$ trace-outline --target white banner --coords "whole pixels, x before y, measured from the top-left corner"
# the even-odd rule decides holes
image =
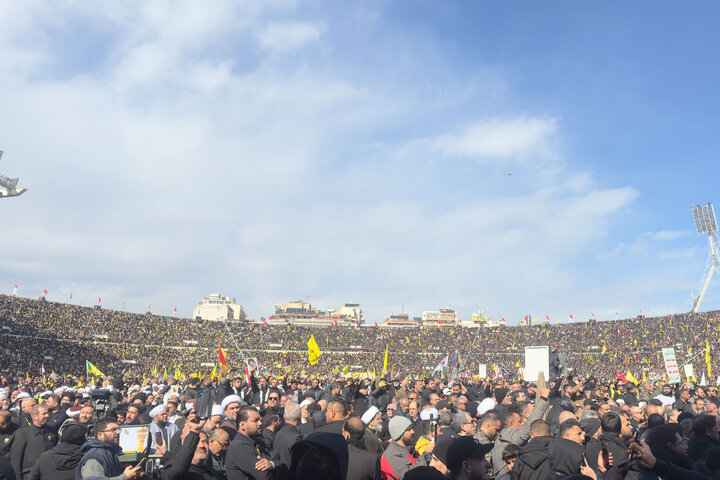
[[[549,381],[549,346],[533,346],[531,347],[525,347],[525,362],[524,379],[525,381],[536,382],[538,379],[538,374],[542,371],[546,380]]]
[[[662,352],[665,364],[666,371],[668,376],[668,383],[681,383],[681,378],[675,354],[674,348],[663,348]]]
[[[479,374],[478,372],[479,377],[484,379],[485,378],[487,377],[487,365],[485,364],[479,364]]]
[[[691,364],[685,364],[684,367],[685,376],[688,378],[694,378],[693,365]]]

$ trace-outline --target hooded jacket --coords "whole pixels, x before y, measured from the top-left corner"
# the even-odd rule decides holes
[[[554,439],[550,436],[542,436],[531,439],[527,444],[520,448],[511,473],[512,480],[544,480],[547,476],[550,470],[548,461],[549,449],[550,444]]]
[[[550,472],[548,479],[556,478],[563,479],[571,475],[579,474],[582,460],[583,448],[580,444],[564,438],[555,438],[549,445],[548,465]]]
[[[80,451],[80,445],[76,445],[71,443],[62,443],[54,447],[49,451],[42,454],[33,468],[30,475],[30,480],[74,480],[77,466],[84,455]]]

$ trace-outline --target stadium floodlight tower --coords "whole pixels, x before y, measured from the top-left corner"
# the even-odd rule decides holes
[[[718,229],[715,214],[712,204],[708,202],[707,206],[697,206],[693,205],[693,215],[698,235],[708,234],[709,251],[709,255],[701,284],[700,290],[694,301],[693,310],[696,313],[699,309],[713,275],[720,264],[718,257],[720,243],[717,233]]]
[[[24,193],[27,189],[23,188],[17,189],[18,178],[9,178],[0,174],[0,198],[11,197],[15,197],[20,195]],[[4,152],[0,151],[0,160],[2,157],[3,153]]]

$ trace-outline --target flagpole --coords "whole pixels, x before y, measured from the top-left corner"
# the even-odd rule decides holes
[[[222,318],[223,323],[226,328],[235,347],[237,352],[238,352],[241,357],[241,359],[246,366],[248,366],[248,364],[247,360],[235,339],[235,338],[228,326],[225,318]]]

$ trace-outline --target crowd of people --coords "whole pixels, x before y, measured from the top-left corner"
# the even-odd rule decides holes
[[[720,311],[612,321],[483,328],[450,327],[424,328],[343,327],[315,328],[197,320],[133,313],[0,295],[0,369],[22,375],[39,373],[43,368],[48,372],[77,375],[85,370],[85,360],[89,360],[104,372],[149,375],[154,368],[184,375],[209,373],[217,359],[218,344],[224,349],[231,364],[241,365],[244,357],[256,358],[266,372],[277,374],[290,373],[299,376],[326,375],[339,368],[357,372],[382,368],[387,347],[390,372],[404,376],[426,374],[432,371],[445,356],[452,357],[457,350],[463,369],[470,373],[476,372],[482,363],[492,375],[498,370],[515,377],[521,367],[524,346],[546,345],[573,358],[569,365],[577,373],[610,379],[618,372],[632,372],[635,377],[662,378],[665,370],[660,348],[675,347],[679,363],[693,363],[696,372],[705,371],[704,349],[707,341],[714,350],[720,331]],[[307,364],[307,342],[312,334],[322,352],[318,365]],[[710,382],[720,374],[720,368],[716,369],[717,351],[713,350]]]
[[[59,378],[51,385],[32,378],[4,375],[0,381],[0,479],[27,480],[139,479],[180,480],[302,479],[359,480],[466,479],[481,480],[600,480],[689,480],[720,478],[719,395],[716,387],[648,381],[642,384],[560,375],[547,382],[541,376],[536,383],[501,379],[424,377],[416,380],[395,376],[360,379],[338,373],[326,379],[265,376],[252,366],[247,372],[227,372],[224,376],[156,379],[144,385],[122,374],[93,377],[94,383],[84,376]],[[121,432],[144,427],[147,434],[133,443],[135,456],[128,460],[120,444]]]
[[[719,390],[690,378],[684,383],[666,383],[660,349],[673,346],[680,362],[692,362],[697,370],[717,375],[713,358],[720,324],[719,312],[559,325],[396,329],[372,327],[305,328],[244,323],[209,322],[129,313],[0,296],[0,478],[20,480],[109,478],[123,480],[150,477],[163,480],[317,479],[382,480],[446,478],[487,480],[604,479],[611,480],[700,479],[720,477]],[[526,382],[518,373],[525,345],[547,345],[564,356],[564,368],[551,369],[551,381]],[[120,444],[120,432],[144,424],[149,434],[141,439],[138,456],[129,465]],[[322,352],[316,364],[309,364],[307,341],[312,334]],[[627,371],[646,378],[640,383],[618,373]],[[489,366],[485,377],[476,374],[478,363]],[[445,369],[436,367],[447,356]]]

